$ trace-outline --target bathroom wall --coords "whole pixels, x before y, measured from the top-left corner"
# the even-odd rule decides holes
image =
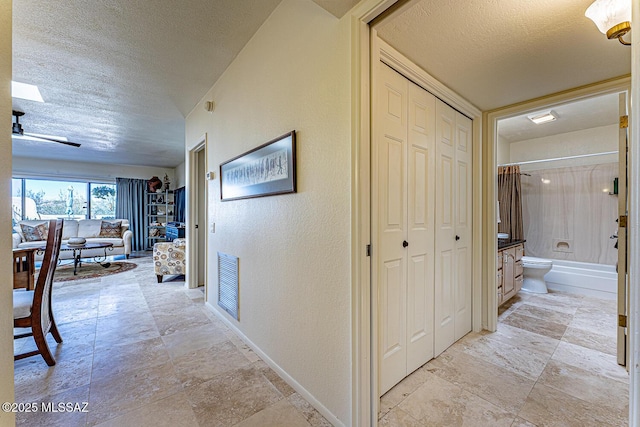
[[[510,162],[522,162],[534,160],[559,158],[563,157],[607,152],[618,151],[618,124],[598,127],[516,142],[510,144],[509,154]],[[525,171],[593,164],[613,163],[618,161],[617,153],[610,155],[587,157],[576,159],[547,162],[542,162],[522,165],[520,170]],[[499,144],[499,157],[501,156]]]
[[[528,171],[531,176],[522,175],[522,193],[524,232],[526,240],[525,247],[526,256],[615,265],[617,258],[617,251],[614,247],[615,241],[609,237],[617,232],[617,197],[608,193],[613,190],[613,179],[618,176],[618,163],[597,164]]]

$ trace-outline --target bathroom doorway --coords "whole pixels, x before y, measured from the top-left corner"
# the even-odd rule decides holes
[[[619,218],[626,219],[626,128],[620,128],[620,117],[625,115],[627,106],[626,83],[622,79],[619,85],[576,94],[574,99],[555,100],[550,98],[548,103],[538,103],[496,119],[496,164],[514,169],[519,181],[518,202],[521,206],[523,255],[520,268],[503,269],[497,264],[496,293],[501,303],[496,310],[496,328],[503,323],[528,328],[541,327],[555,329],[550,335],[558,335],[564,341],[575,342],[588,348],[617,356],[617,363],[625,366],[627,361],[627,341],[624,321],[627,312],[626,285],[626,229]],[[500,299],[505,273],[523,276],[513,278],[516,288],[519,279],[529,291],[514,292],[508,300]],[[512,215],[508,208],[500,205],[497,220]],[[543,286],[531,288],[537,273]],[[505,200],[504,189],[497,189],[497,200]],[[506,242],[499,238],[498,249]],[[498,224],[498,231],[509,231]],[[537,124],[533,121],[541,118],[544,122]]]

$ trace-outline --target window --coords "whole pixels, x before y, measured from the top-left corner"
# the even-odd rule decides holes
[[[99,219],[106,218],[115,218],[115,203],[116,193],[115,184],[71,181],[58,181],[38,179],[14,179],[12,181],[12,200],[13,224],[22,219],[50,219],[61,218],[74,219],[95,218]]]

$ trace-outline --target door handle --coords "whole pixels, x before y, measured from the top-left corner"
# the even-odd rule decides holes
[[[460,236],[458,235],[456,235],[455,238],[456,241],[459,241],[460,240]]]
[[[409,244],[408,243],[405,239],[402,244],[402,246],[406,248]]]

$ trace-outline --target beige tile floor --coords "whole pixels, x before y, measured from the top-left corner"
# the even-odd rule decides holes
[[[626,426],[628,422],[628,376],[625,369],[616,364],[616,302],[554,292],[543,296],[521,292],[500,309],[498,332],[471,333],[455,344],[438,357],[420,368],[384,395],[380,402],[380,426],[510,426],[514,427],[549,426],[567,427],[606,426]]]
[[[183,278],[158,284],[154,275],[151,257],[141,255],[130,260],[139,266],[128,272],[96,279],[55,283],[53,297],[53,308],[64,343],[59,345],[49,339],[57,364],[49,369],[40,355],[14,362],[16,402],[88,402],[88,412],[66,413],[22,413],[17,416],[17,426],[119,426],[243,426],[304,426],[331,426],[316,410],[288,385],[204,306],[202,290],[185,290]],[[35,346],[31,337],[15,341],[14,352],[21,352]]]

